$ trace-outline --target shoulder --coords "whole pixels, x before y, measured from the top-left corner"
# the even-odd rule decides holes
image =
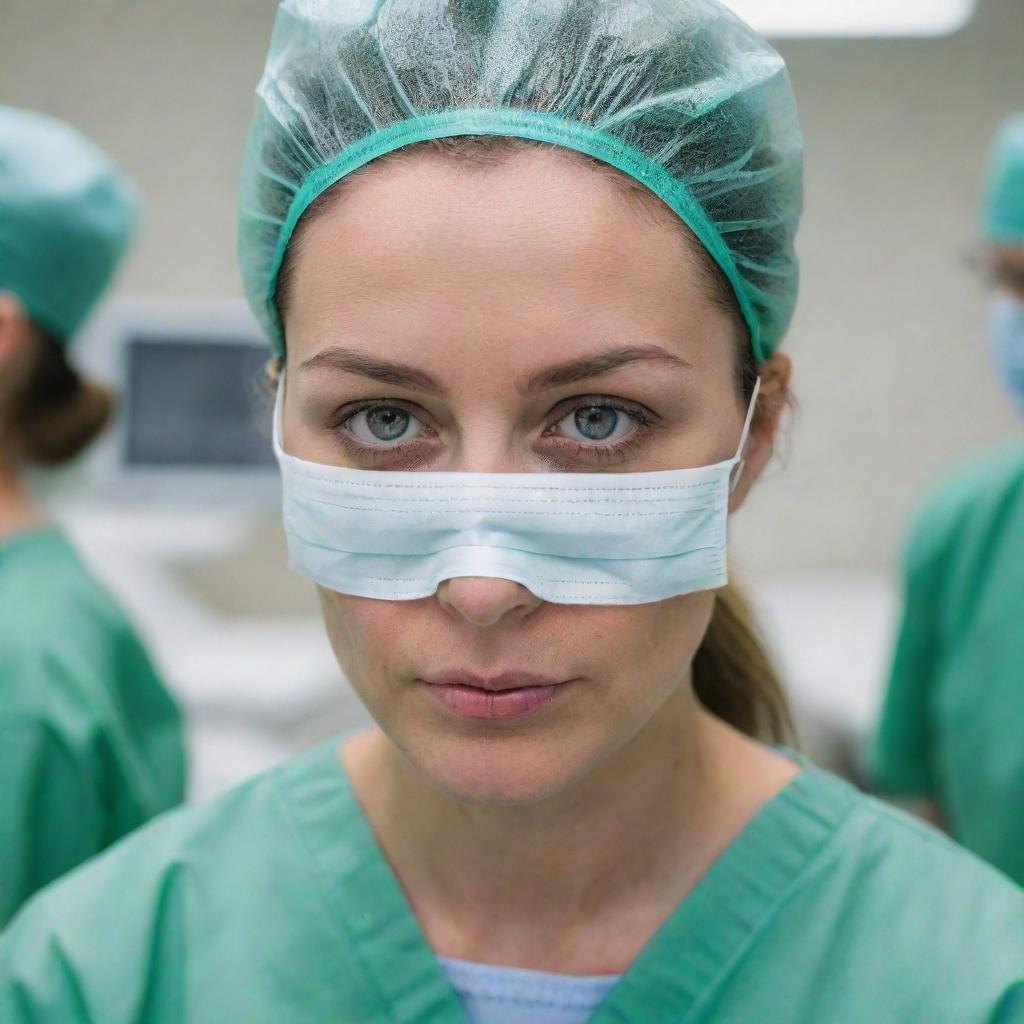
[[[860,964],[882,985],[912,978],[942,991],[955,983],[947,972],[950,964],[959,963],[973,980],[974,993],[988,992],[993,996],[1024,982],[1024,892],[999,872],[928,825],[872,797],[862,794],[825,772],[817,772],[823,793],[848,801],[848,812],[803,878],[793,898],[798,905],[813,901],[820,909],[839,949],[845,949],[852,962]]]
[[[1017,1003],[1024,995],[1024,894],[1000,874],[929,827],[861,793],[827,772],[809,768],[799,790],[805,816],[818,825],[811,832],[816,838],[799,869],[758,926],[756,938],[748,944],[731,988],[736,992],[768,992],[779,1019],[857,1024],[867,1021],[926,1021],[930,1024],[1016,1024]]]
[[[31,1008],[27,1019],[77,1021],[113,1024],[141,1019],[138,1011],[155,990],[179,985],[186,958],[204,978],[210,970],[237,970],[243,960],[265,955],[269,968],[286,959],[298,926],[321,930],[316,939],[325,943],[321,918],[326,914],[313,883],[297,884],[294,879],[311,872],[290,817],[281,781],[311,758],[324,758],[322,748],[270,771],[204,805],[180,809],[160,816],[32,898],[0,936],[0,1004]],[[103,957],[96,957],[97,942],[103,945]]]
[[[63,533],[55,528],[22,537],[0,546],[0,604],[10,616],[10,623],[17,626],[39,624],[51,626],[59,622],[68,623],[67,614],[69,610],[92,619],[122,623],[125,617],[119,606]],[[5,632],[5,639],[14,636],[14,629]]]
[[[259,848],[269,861],[273,856],[272,844],[265,843],[273,825],[278,833],[289,825],[278,795],[278,781],[289,766],[279,766],[204,804],[181,807],[159,816],[66,876],[30,903],[11,928],[12,933],[22,932],[22,938],[49,927],[58,917],[67,920],[101,920],[110,893],[116,891],[121,913],[137,914],[153,908],[150,903],[176,878],[214,881],[217,876],[231,874],[233,858],[241,856],[249,863],[253,849]],[[59,916],[50,912],[59,907]]]
[[[961,910],[973,916],[980,901],[1003,905],[1007,912],[1005,919],[1015,924],[1020,939],[1024,943],[1024,892],[1000,872],[927,823],[872,796],[856,793],[851,812],[838,839],[837,856],[877,866],[878,870],[867,874],[865,883],[880,889],[897,884],[910,896],[925,897],[935,905],[936,912],[945,915]]]
[[[1024,502],[1024,445],[1015,444],[1003,446],[952,470],[928,493],[916,512],[907,548],[907,560],[911,568],[922,566],[931,560],[942,557],[970,530],[985,531],[998,520],[1007,502]]]
[[[55,531],[12,546],[0,546],[0,660],[6,670],[0,674],[0,705],[5,712],[46,713],[60,693],[77,698],[97,683],[115,673],[125,651],[141,646],[137,635],[122,610],[62,536]]]

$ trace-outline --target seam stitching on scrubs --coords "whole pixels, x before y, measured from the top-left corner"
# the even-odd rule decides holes
[[[274,792],[293,834],[315,868],[314,874],[317,884],[324,897],[324,907],[330,906],[338,910],[332,888],[326,880],[317,855],[307,842],[305,834],[295,821],[289,802],[281,790],[281,778],[274,779]],[[374,974],[367,965],[360,948],[345,925],[343,913],[331,914],[325,908],[324,913],[331,927],[340,933],[346,943],[347,952],[355,956],[359,962],[361,975],[374,992],[378,1003],[393,1023],[398,1024],[397,1020],[391,1012],[390,1004],[378,985]],[[341,785],[351,786],[346,776],[341,779]],[[333,747],[335,741],[331,740],[328,745]]]
[[[802,884],[811,869],[838,840],[839,836],[847,829],[857,807],[856,803],[852,801],[841,821],[836,824],[831,833],[817,850],[804,864],[802,868],[773,902],[727,962],[723,966],[680,1024],[689,1024],[707,1003],[719,990],[729,975],[733,973],[742,958],[756,939],[776,916],[780,909],[790,898],[795,890]]]
[[[912,818],[908,819],[904,813],[873,798],[869,798],[868,805],[872,814],[877,817],[891,823],[899,826],[904,830],[926,840],[932,845],[949,851],[951,840],[945,835],[937,832],[932,828]]]

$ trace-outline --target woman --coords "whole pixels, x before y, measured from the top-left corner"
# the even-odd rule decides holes
[[[916,521],[906,555],[905,609],[885,703],[872,752],[875,783],[885,794],[909,800],[923,817],[942,824],[962,843],[1024,886],[1024,723],[1019,712],[1024,700],[1024,629],[1021,625],[1024,602],[1024,446],[1019,439],[951,475],[928,500]],[[993,287],[990,336],[995,368],[1015,408],[1024,414],[1024,115],[1006,123],[995,145],[985,210],[986,260]]]
[[[78,456],[107,425],[113,404],[107,390],[83,380],[68,362],[67,349],[81,322],[104,291],[131,238],[136,206],[133,189],[109,159],[67,125],[42,115],[0,106],[0,764],[0,928],[38,888],[76,866],[183,797],[183,755],[180,716],[123,613],[85,567],[69,543],[29,494],[25,476],[34,468],[58,466]]]
[[[796,292],[792,242],[800,201],[800,143],[789,86],[779,57],[716,3],[286,2],[279,15],[243,183],[241,257],[248,290],[280,353],[276,429],[293,563],[318,581],[326,626],[339,661],[380,728],[315,751],[205,807],[158,823],[24,913],[0,946],[0,1004],[13,1022],[214,1020],[451,1022],[1018,1021],[1024,1008],[1024,898],[987,868],[938,837],[753,736],[777,736],[786,717],[779,690],[736,602],[723,588],[726,514],[741,505],[769,457],[790,370],[777,352]],[[116,946],[92,960],[90,938],[116,926]]]

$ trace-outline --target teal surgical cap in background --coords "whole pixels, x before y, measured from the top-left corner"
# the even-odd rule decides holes
[[[699,238],[729,279],[748,325],[756,358],[765,360],[783,339],[795,305],[799,274],[793,244],[802,204],[802,139],[785,63],[766,42],[715,0],[284,0],[279,9],[243,170],[239,238],[240,263],[248,299],[280,354],[285,344],[275,297],[278,272],[297,221],[315,198],[347,174],[390,151],[429,139],[470,135],[510,136],[556,144],[597,158],[633,176],[669,205]]]
[[[15,294],[33,320],[60,344],[71,338],[106,289],[134,231],[137,209],[134,186],[108,157],[70,126],[48,116],[0,105],[0,291]]]
[[[991,241],[1004,244],[1024,245],[1024,112],[1009,120],[1003,127],[997,138],[993,153],[986,199],[985,216],[986,237]]]

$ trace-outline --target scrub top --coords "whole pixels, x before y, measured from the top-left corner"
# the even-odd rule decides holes
[[[16,534],[0,543],[0,893],[0,929],[33,892],[100,851],[153,816],[182,801],[184,781],[183,733],[180,715],[126,617],[82,563],[59,530],[40,530]]]
[[[894,796],[934,798],[940,805],[951,833],[966,846],[1024,885],[1024,444],[1003,449],[953,475],[926,503],[911,534],[906,556],[905,607],[884,708],[871,755],[873,780],[880,791]]]
[[[355,798],[333,740],[201,807],[182,809],[154,822],[31,901],[0,939],[0,1019],[6,1024],[108,1024],[233,1021],[274,1024],[467,1024],[460,1000],[423,934]],[[1024,892],[950,840],[817,769],[807,768],[762,808],[660,929],[592,1015],[593,1024],[911,1024],[1021,1024],[1024,1020]]]

